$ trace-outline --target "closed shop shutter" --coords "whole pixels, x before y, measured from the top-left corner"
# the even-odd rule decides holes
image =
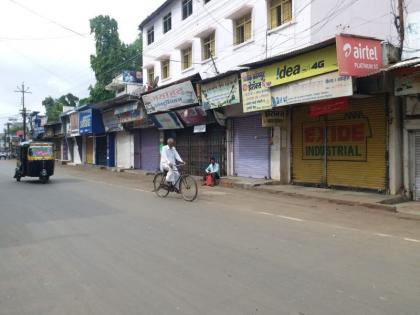
[[[186,167],[185,170],[192,175],[202,175],[210,162],[210,157],[215,157],[217,162],[220,164],[220,172],[221,176],[226,176],[226,130],[224,127],[214,124],[210,125],[206,125],[206,133],[194,133],[192,127],[191,127],[176,131],[176,148],[180,155],[186,163]]]
[[[307,115],[308,106],[298,106],[293,109],[292,127],[293,131],[292,137],[293,149],[293,169],[292,176],[294,183],[322,183],[332,187],[344,187],[364,189],[370,189],[384,191],[386,187],[386,133],[387,127],[386,123],[385,100],[383,96],[378,96],[361,99],[349,99],[349,108],[346,112],[329,115],[325,117],[312,118]],[[324,163],[324,132],[327,132],[327,163]]]
[[[415,172],[414,177],[415,191],[415,200],[420,200],[420,132],[416,132],[414,135],[415,139]]]
[[[139,169],[141,169],[142,168],[141,163],[141,154],[140,156],[141,148],[141,130],[135,130],[134,133],[134,168]]]
[[[95,138],[96,140],[96,161],[95,161],[97,165],[106,165],[107,161],[107,138],[104,134],[104,136],[100,136]]]
[[[86,163],[89,164],[93,164],[93,137],[88,136],[86,139]]]
[[[68,151],[69,150],[68,146],[68,142],[67,138],[63,138],[62,141],[62,149],[63,147],[62,156],[64,161],[65,161],[69,160],[69,156]]]
[[[159,131],[156,129],[148,128],[150,129],[142,129],[140,135],[140,139],[141,147],[140,151],[141,169],[149,171],[155,171],[159,169],[160,159],[160,151],[159,146],[160,142]]]
[[[270,129],[261,127],[261,115],[248,116],[250,117],[236,118],[233,121],[233,136],[234,172],[236,176],[259,178],[270,178],[270,173],[269,169],[270,163],[270,146],[269,141]]]
[[[131,147],[131,136],[129,133],[125,132],[118,132],[117,135],[116,139],[117,147],[116,151],[117,167],[124,168],[130,168],[133,166],[132,163],[132,158],[131,158],[133,149]]]

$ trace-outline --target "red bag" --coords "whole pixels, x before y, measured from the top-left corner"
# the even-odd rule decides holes
[[[212,178],[211,174],[210,174],[206,175],[205,185],[206,184],[208,186],[212,186],[214,185],[213,180],[213,176]]]

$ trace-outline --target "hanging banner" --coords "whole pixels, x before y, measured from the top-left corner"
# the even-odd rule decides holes
[[[171,112],[167,113],[163,113],[150,116],[150,117],[154,124],[157,128],[162,130],[167,129],[180,129],[184,128],[184,127],[181,122],[177,116],[174,112]]]
[[[241,73],[242,87],[242,95],[243,109],[244,113],[266,110],[272,108],[270,88],[271,84],[266,81],[266,74],[264,70],[258,69]]]
[[[310,102],[353,95],[353,82],[351,77],[347,76],[341,76],[336,72],[333,72],[326,74],[279,86],[271,88],[272,102],[273,107],[277,107],[301,103]]]
[[[271,110],[262,112],[262,127],[276,127],[285,125],[287,122],[288,116],[288,112],[285,108],[281,110]]]
[[[239,84],[238,75],[235,74],[228,77],[215,81],[208,83],[202,84],[201,88],[202,104],[205,109],[213,109],[231,105],[239,104],[240,102]]]
[[[333,99],[315,103],[310,105],[309,108],[308,115],[312,117],[315,117],[328,114],[345,111],[348,109],[348,98],[340,98],[336,99]]]
[[[338,65],[340,75],[355,76],[355,77],[368,75],[379,71],[382,67],[382,48],[380,40],[361,38],[352,36],[338,35],[336,38],[336,45]]]
[[[336,49],[334,45],[326,47],[281,61],[269,66],[262,68],[266,74],[266,81],[270,83],[271,86],[275,86],[319,75],[337,70],[337,60]]]
[[[190,105],[197,104],[198,100],[191,81],[187,81],[182,83],[170,86],[149,94],[143,95],[142,98],[145,107],[148,114],[167,111],[171,109]]]

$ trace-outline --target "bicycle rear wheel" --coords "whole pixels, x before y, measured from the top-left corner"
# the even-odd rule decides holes
[[[197,198],[198,190],[197,184],[195,180],[192,176],[188,175],[182,177],[180,181],[180,192],[182,195],[184,200],[192,202],[193,201]]]
[[[169,188],[165,183],[165,176],[163,173],[159,173],[155,175],[153,182],[154,187],[154,191],[157,196],[161,198],[166,198],[169,193]]]

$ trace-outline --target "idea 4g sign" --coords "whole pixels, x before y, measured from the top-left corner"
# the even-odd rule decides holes
[[[365,76],[379,71],[382,67],[382,49],[380,40],[371,39],[342,35],[337,35],[336,40],[337,57],[339,72],[340,75],[353,76]]]

